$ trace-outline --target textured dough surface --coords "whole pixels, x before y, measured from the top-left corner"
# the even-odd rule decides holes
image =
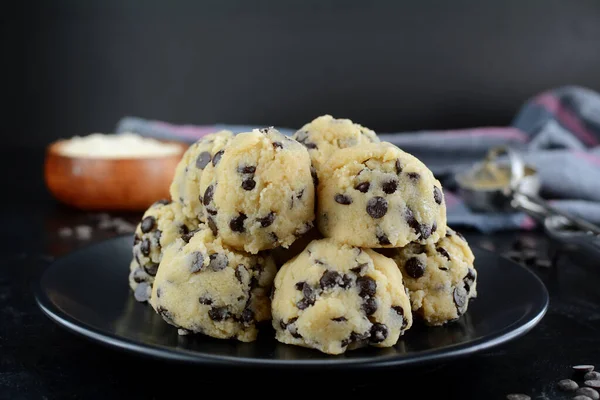
[[[282,246],[287,248],[300,236],[312,228],[314,217],[314,197],[315,190],[311,173],[310,157],[306,149],[300,143],[283,135],[272,128],[237,134],[227,147],[212,172],[207,171],[202,175],[201,188],[207,223],[215,235],[221,237],[224,243],[236,249],[253,253]]]
[[[256,322],[270,319],[270,305],[269,294],[276,270],[272,258],[267,255],[252,255],[232,250],[224,246],[220,238],[215,238],[210,230],[205,228],[195,233],[186,244],[183,239],[177,239],[175,243],[166,250],[152,289],[151,305],[168,323],[179,328],[181,334],[193,332],[223,339],[233,338],[247,343],[257,338]]]
[[[476,282],[477,278],[477,273],[474,267],[474,256],[465,239],[448,227],[446,236],[437,242],[424,245],[412,243],[401,249],[386,249],[385,254],[390,255],[399,267],[404,278],[404,282],[409,291],[413,311],[422,318],[428,325],[440,325],[458,318],[466,312],[469,304],[469,300],[477,296]]]
[[[323,115],[306,124],[295,133],[292,137],[305,146],[308,150],[311,157],[312,163],[320,176],[320,169],[327,159],[337,150],[345,148],[352,147],[374,142],[380,142],[374,131],[355,123],[348,119],[338,119],[334,118],[330,115]]]
[[[163,255],[164,250],[178,238],[199,227],[199,222],[195,219],[189,219],[184,216],[178,203],[162,200],[155,203],[145,211],[141,221],[136,228],[133,247],[133,260],[130,266],[129,282],[137,301],[148,301],[148,296],[143,293],[148,294],[153,282]],[[145,289],[137,287],[141,284]]]
[[[322,178],[318,188],[318,226],[324,237],[331,237],[342,243],[369,248],[392,247],[401,247],[415,241],[422,243],[434,242],[445,235],[446,227],[446,209],[441,184],[427,167],[415,157],[386,142],[381,142],[338,150],[327,162],[322,171]]]
[[[180,204],[183,212],[186,217],[190,219],[197,219],[204,222],[204,216],[203,207],[200,198],[200,186],[201,178],[204,172],[212,170],[216,155],[222,150],[226,147],[233,137],[233,133],[229,131],[224,130],[211,134],[207,135],[190,146],[185,153],[177,166],[173,180],[170,187],[170,193],[172,200]]]
[[[276,275],[272,303],[273,326],[276,331],[276,337],[280,342],[313,348],[329,354],[339,354],[351,349],[367,345],[389,347],[396,344],[401,334],[413,325],[409,299],[404,287],[400,271],[392,260],[372,251],[337,243],[330,239],[313,240],[303,252],[282,266]]]

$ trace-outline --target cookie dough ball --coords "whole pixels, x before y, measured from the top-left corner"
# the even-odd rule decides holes
[[[339,150],[327,162],[322,172],[324,177],[318,187],[318,227],[325,237],[331,237],[340,242],[356,246],[372,248],[389,247],[401,247],[415,241],[422,243],[435,242],[446,233],[446,208],[441,184],[427,167],[415,157],[386,142],[382,142]]]
[[[180,204],[183,212],[186,218],[204,220],[203,208],[200,196],[200,183],[202,175],[206,170],[210,170],[217,164],[224,149],[233,137],[233,133],[229,131],[224,130],[211,134],[207,135],[190,146],[183,156],[177,167],[170,189],[171,198],[176,202]]]
[[[474,261],[474,256],[465,239],[448,227],[446,235],[436,243],[429,243],[425,245],[412,243],[401,249],[386,249],[386,254],[391,251],[391,256],[400,268],[404,278],[404,282],[409,291],[413,311],[422,318],[429,325],[440,325],[458,318],[466,312],[469,304],[469,300],[477,296],[476,285],[477,273],[473,265]]]
[[[216,338],[225,339],[233,338],[244,342],[254,341],[257,336],[256,322],[270,319],[270,304],[269,295],[275,273],[275,265],[269,255],[252,255],[232,250],[224,246],[220,238],[215,238],[209,229],[201,229],[192,236],[187,244],[183,239],[179,239],[166,250],[153,286],[151,301],[153,308],[169,323],[179,328],[179,334],[200,333]]]
[[[237,134],[225,150],[212,173],[203,175],[201,187],[208,226],[229,246],[255,254],[259,251],[282,246],[286,248],[313,226],[314,214],[314,186],[310,169],[310,158],[306,149],[299,143],[283,135],[272,128]]]
[[[199,227],[197,219],[189,219],[184,216],[179,204],[164,200],[155,203],[145,212],[141,221],[136,228],[133,246],[133,260],[130,266],[129,282],[135,297],[139,302],[147,301],[149,292],[140,288],[139,285],[151,287],[161,261],[164,249],[174,242],[177,238]]]
[[[280,342],[313,348],[329,354],[340,354],[347,350],[369,345],[380,347],[395,346],[400,336],[413,325],[409,299],[404,287],[400,271],[392,260],[373,251],[336,243],[331,238],[312,241],[303,252],[283,266],[276,275],[272,304],[273,326],[276,331],[276,337]]]
[[[352,147],[374,142],[380,142],[375,133],[371,130],[353,122],[348,119],[338,119],[334,118],[330,115],[324,115],[315,119],[298,130],[292,137],[307,148],[311,157],[312,163],[320,176],[320,170],[325,161],[337,150],[345,148]]]

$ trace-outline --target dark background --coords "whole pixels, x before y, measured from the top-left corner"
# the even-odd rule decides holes
[[[482,125],[507,125],[523,101],[542,90],[573,83],[600,91],[600,2],[547,0],[459,1],[243,1],[239,0],[201,1],[108,0],[104,1],[57,0],[50,2],[20,2],[1,12],[3,61],[4,137],[16,144],[43,145],[59,137],[111,131],[122,116],[129,115],[178,123],[210,124],[214,123],[253,124],[296,127],[323,113],[350,118],[380,132],[468,127]]]

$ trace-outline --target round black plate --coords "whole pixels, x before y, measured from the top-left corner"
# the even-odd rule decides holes
[[[548,293],[542,282],[526,268],[485,250],[475,249],[479,297],[472,302],[467,313],[451,326],[430,328],[417,324],[404,335],[395,347],[382,349],[372,347],[351,351],[339,356],[330,356],[317,351],[278,343],[269,325],[262,329],[257,342],[249,343],[215,339],[199,335],[179,336],[174,328],[166,323],[146,304],[137,303],[132,297],[127,281],[131,251],[131,236],[122,236],[92,245],[68,255],[52,264],[43,274],[35,291],[38,304],[51,319],[70,330],[107,345],[158,358],[204,364],[215,364],[290,367],[353,367],[366,366],[373,367],[419,365],[466,355],[492,347],[523,335],[537,324],[545,314],[548,304]]]

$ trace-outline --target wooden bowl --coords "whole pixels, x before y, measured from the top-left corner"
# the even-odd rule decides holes
[[[97,210],[144,211],[153,203],[159,199],[170,198],[169,189],[177,165],[189,145],[181,142],[168,142],[180,145],[181,151],[171,155],[134,158],[108,158],[74,157],[61,153],[60,148],[66,141],[60,140],[49,145],[46,150],[44,171],[46,186],[55,198],[65,204],[84,210]]]

